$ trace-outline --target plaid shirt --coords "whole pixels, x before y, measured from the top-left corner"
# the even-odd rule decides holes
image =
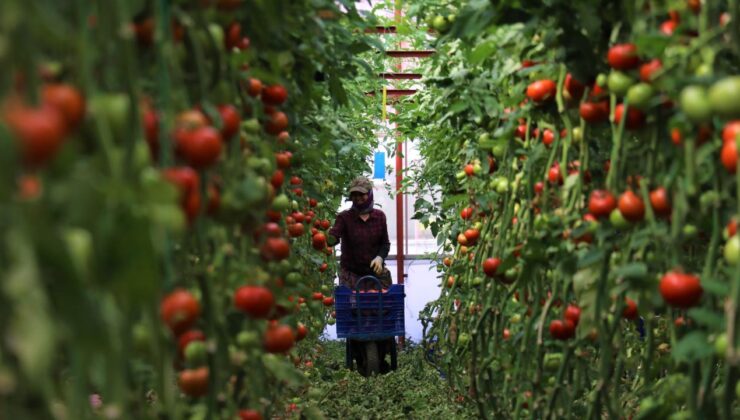
[[[341,250],[340,267],[357,275],[374,275],[369,263],[378,255],[384,259],[389,255],[390,245],[385,214],[380,210],[374,209],[370,212],[367,221],[362,220],[358,212],[350,209],[339,213],[334,224],[329,233],[341,242]]]

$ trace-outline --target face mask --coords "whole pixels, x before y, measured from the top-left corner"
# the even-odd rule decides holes
[[[358,205],[358,204],[353,203],[352,209],[359,212],[361,214],[365,213],[369,213],[372,210],[374,202],[373,201],[373,192],[371,189],[368,193],[368,195],[367,200],[363,203]]]

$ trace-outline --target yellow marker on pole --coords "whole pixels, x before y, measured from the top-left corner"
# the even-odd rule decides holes
[[[383,124],[385,124],[386,118],[387,95],[387,90],[385,86],[383,87],[382,100],[382,118]]]

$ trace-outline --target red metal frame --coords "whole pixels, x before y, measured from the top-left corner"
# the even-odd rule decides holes
[[[378,76],[387,80],[413,80],[422,78],[422,74],[416,73],[382,73]]]
[[[420,51],[422,50],[417,51],[399,50],[392,50],[390,51],[386,51],[386,55],[390,57],[397,58],[425,58],[431,56],[437,52],[433,50]]]

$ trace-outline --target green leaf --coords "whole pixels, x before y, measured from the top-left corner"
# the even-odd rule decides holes
[[[633,262],[621,266],[613,271],[614,276],[618,278],[633,279],[641,279],[647,277],[648,271],[646,264],[639,262]]]
[[[469,59],[470,64],[474,65],[478,65],[488,57],[496,50],[497,46],[493,40],[489,40],[480,44],[476,46],[470,54]]]
[[[278,357],[272,354],[266,354],[262,356],[262,361],[266,369],[279,381],[284,381],[291,387],[293,387],[301,384],[305,381],[305,377],[289,363],[286,359]]]
[[[720,297],[724,297],[728,296],[730,292],[730,288],[729,284],[725,281],[714,278],[704,278],[701,282],[703,289],[712,294]]]
[[[673,357],[676,361],[683,362],[688,362],[701,359],[710,356],[713,352],[713,346],[709,346],[709,341],[706,333],[701,331],[692,331],[682,338],[676,345],[672,352]]]
[[[699,324],[711,328],[709,329],[719,330],[724,329],[724,319],[723,315],[714,312],[706,308],[694,308],[688,311],[688,315]]]
[[[603,260],[605,253],[603,249],[592,249],[587,252],[579,258],[578,265],[579,269],[593,265]]]

